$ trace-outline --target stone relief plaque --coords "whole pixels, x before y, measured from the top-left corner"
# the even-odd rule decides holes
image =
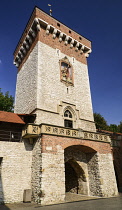
[[[60,61],[60,76],[61,82],[64,82],[67,86],[72,85],[74,84],[73,79],[73,68],[69,61],[67,57],[65,57],[61,60]]]
[[[50,126],[46,125],[42,125],[42,134],[44,130],[44,133],[55,135],[64,136],[74,137],[78,137],[78,131],[73,130],[64,128]]]

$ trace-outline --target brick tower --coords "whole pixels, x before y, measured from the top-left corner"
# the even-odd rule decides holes
[[[87,63],[87,58],[91,52],[91,42],[82,36],[55,19],[38,8],[35,8],[28,23],[16,48],[14,54],[14,62],[18,69],[16,90],[15,113],[24,114],[35,114],[36,118],[33,125],[29,123],[23,133],[23,142],[27,139],[31,139],[33,143],[32,160],[32,199],[43,204],[50,204],[64,201],[65,197],[65,192],[72,192],[85,195],[106,196],[117,195],[117,189],[111,153],[110,140],[108,136],[101,134],[97,134],[93,118],[93,114],[89,82]],[[108,169],[108,163],[110,167]]]

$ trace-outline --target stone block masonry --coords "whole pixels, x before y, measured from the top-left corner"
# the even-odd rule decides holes
[[[69,61],[72,63],[74,71],[74,86],[68,86],[68,94],[66,85],[60,82],[60,69],[59,60],[66,56],[61,51],[59,56],[56,50],[45,44],[39,41],[29,56],[28,60],[24,63],[22,69],[18,72],[17,81],[16,92],[15,109],[15,113],[33,113],[37,114],[36,123],[40,124],[41,123],[48,123],[48,124],[52,123],[60,126],[64,126],[64,120],[62,117],[62,113],[65,107],[71,104],[76,107],[78,113],[77,114],[74,124],[74,128],[81,128],[87,130],[96,131],[95,124],[94,124],[90,92],[87,65],[83,64],[76,60],[73,62],[73,57],[68,57]],[[58,110],[58,105],[59,107],[65,98],[65,104],[63,104],[62,109]],[[51,55],[49,59],[49,55]]]
[[[42,160],[41,145],[41,140],[39,137],[38,139],[34,141],[33,149],[32,154],[32,181],[31,179],[32,187],[32,200],[35,202],[40,203],[41,201],[42,192],[41,191],[41,185],[42,179],[41,181],[42,177],[41,179],[42,171]]]
[[[40,138],[34,143],[33,147],[32,160],[32,200],[43,205],[50,204],[59,203],[65,200],[65,180],[64,161],[64,152],[58,144],[57,146],[57,150],[58,150],[57,154],[42,153],[41,150],[41,140]],[[49,152],[52,148],[48,146],[46,148]]]
[[[24,190],[28,189],[32,189],[32,200],[43,205],[45,205],[63,202],[65,199],[65,162],[71,160],[75,160],[78,165],[84,172],[79,179],[79,187],[83,186],[82,192],[80,188],[79,189],[79,193],[86,195],[103,196],[107,197],[117,195],[117,190],[113,165],[111,154],[111,149],[109,143],[101,142],[96,142],[88,140],[75,139],[66,137],[62,137],[49,135],[42,135],[42,137],[35,140],[32,146],[27,139],[23,142],[1,142],[0,147],[1,167],[1,191],[4,195],[1,195],[1,201],[4,201],[5,203],[14,202],[22,202]],[[85,176],[86,180],[84,182]]]
[[[24,64],[20,72],[18,72],[17,77],[16,90],[15,107],[14,112],[17,113],[23,114],[25,113],[27,114],[33,111],[37,106],[37,66],[38,58],[37,60],[38,49],[38,45],[36,45],[33,51],[29,56],[27,61]]]
[[[100,179],[101,183],[102,193],[104,197],[116,196],[118,193],[118,191],[116,181],[115,173],[113,163],[112,154],[110,153],[106,154],[98,154],[99,167],[100,173]]]
[[[86,127],[82,128],[86,131],[88,127],[95,131],[95,127],[93,123],[93,114],[92,110],[91,97],[89,85],[88,72],[87,65],[84,64],[76,60],[73,63],[73,59],[71,56],[67,56],[69,60],[73,67],[74,75],[74,86],[70,86],[68,87],[60,81],[60,65],[59,61],[66,56],[65,55],[64,53],[60,52],[58,56],[56,49],[54,49],[47,45],[42,43],[43,42],[38,42],[38,72],[37,79],[38,77],[37,88],[37,108],[48,111],[48,113],[47,113],[40,111],[40,117],[38,113],[37,123],[45,122],[46,124],[45,119],[51,120],[49,122],[50,125],[54,120],[58,119],[57,120],[55,124],[62,126],[64,126],[63,122],[62,113],[58,113],[57,108],[57,106],[61,104],[62,101],[66,102],[65,103],[63,109],[70,104],[74,105],[79,112],[79,113],[76,120],[76,128],[80,127],[86,124]],[[87,126],[87,121],[85,122],[80,119],[91,121],[91,124],[89,121],[89,126]],[[56,113],[60,115],[55,117],[53,113]],[[68,89],[68,94],[67,91],[67,87]],[[51,55],[50,57],[47,55]]]
[[[23,202],[23,194],[25,189],[31,189],[31,175],[32,155],[32,145],[31,145],[27,142],[9,142],[1,141],[0,144],[0,157],[2,157],[1,168],[1,179],[2,197],[1,202],[9,203],[12,202]]]
[[[73,160],[73,159],[77,162],[84,172],[83,177],[86,177],[86,181],[83,182],[82,179],[79,179],[79,187],[83,185],[84,189],[82,192],[79,188],[79,193],[95,196],[99,196],[106,197],[116,196],[118,192],[116,182],[111,153],[111,148],[109,143],[97,142],[86,140],[73,139],[69,138],[52,136],[48,135],[43,135],[41,140],[42,150],[42,168],[41,185],[41,189],[43,193],[43,197],[41,199],[41,203],[44,205],[56,203],[59,203],[63,201],[65,197],[65,166],[64,161]],[[63,153],[66,149],[67,153]]]
[[[41,204],[44,205],[49,204],[60,203],[64,201],[65,197],[65,179],[64,160],[64,151],[59,149],[61,148],[59,146],[57,154],[43,153],[42,154],[42,172],[41,185],[41,189],[43,193],[43,197],[41,199]],[[49,149],[48,147],[47,149]],[[58,148],[58,145],[57,146]]]

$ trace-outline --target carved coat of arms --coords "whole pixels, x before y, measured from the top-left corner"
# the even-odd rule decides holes
[[[73,79],[73,68],[69,61],[67,57],[64,57],[64,58],[60,60],[60,73],[61,81],[65,83],[68,87],[68,85],[73,85],[74,84]]]

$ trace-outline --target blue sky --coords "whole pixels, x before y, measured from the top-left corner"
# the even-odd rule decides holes
[[[88,59],[90,83],[91,89],[92,100],[93,108],[94,112],[100,113],[107,120],[108,124],[118,124],[122,119],[122,1],[120,0],[77,0],[73,1],[69,0],[13,0],[1,0],[0,7],[0,87],[4,93],[7,91],[9,91],[11,95],[15,96],[15,91],[17,70],[13,63],[13,53],[28,20],[32,12],[34,7],[37,6],[41,9],[48,13],[49,11],[48,3],[52,4],[53,13],[53,17],[57,19],[65,24],[79,33],[92,41],[92,51],[93,51]]]

